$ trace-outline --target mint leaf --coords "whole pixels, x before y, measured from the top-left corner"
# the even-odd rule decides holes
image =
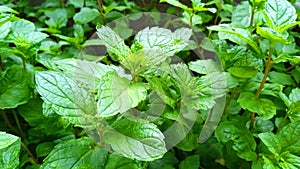
[[[95,115],[96,113],[95,97],[91,90],[90,92],[87,87],[71,78],[59,72],[46,71],[44,72],[37,72],[35,79],[37,85],[37,89],[43,100],[47,103],[53,104],[52,107],[57,113],[68,118],[73,124],[82,125],[83,122],[81,118],[82,118]],[[90,117],[85,120],[89,121],[94,118]]]
[[[55,61],[53,62],[56,63],[58,68],[64,71],[64,73],[68,75],[77,81],[79,81],[85,84],[92,90],[94,90],[98,85],[103,75],[104,75],[108,72],[113,71],[119,69],[115,66],[111,65],[105,65],[101,63],[92,62],[83,60],[73,59],[65,59],[61,60]]]
[[[300,168],[300,157],[298,156],[296,156],[288,152],[285,152],[280,155],[281,159],[281,162],[280,160],[279,165],[280,167],[286,169],[284,168],[288,168],[295,169]]]
[[[293,122],[295,123],[291,123],[285,126],[279,131],[277,135],[278,135],[282,149],[282,152],[287,151],[296,155],[300,156],[300,150],[299,152],[300,142],[299,138],[300,128],[300,122]]]
[[[268,148],[271,152],[272,153],[276,155],[277,155],[281,152],[281,148],[280,141],[276,135],[272,133],[262,133],[258,134],[258,136],[262,141]]]
[[[72,140],[62,142],[55,146],[53,150],[50,153],[44,160],[44,162],[42,166],[41,164],[41,169],[55,168],[59,168],[70,169],[78,166],[82,164],[90,165],[98,169],[104,169],[105,164],[108,153],[104,150],[96,146],[93,142],[86,138],[80,138],[82,139]]]
[[[266,4],[265,10],[267,14],[271,21],[272,25],[269,25],[269,27],[274,29],[279,30],[285,26],[294,22],[295,22],[297,17],[295,8],[286,0],[268,0]]]
[[[63,8],[58,8],[52,11],[49,10],[45,12],[45,15],[50,18],[44,22],[50,27],[53,28],[58,28],[58,29],[66,26],[68,21],[67,14],[67,10]]]
[[[254,51],[259,54],[261,53],[260,49],[253,39],[252,40],[250,31],[246,30],[247,29],[236,28],[228,24],[219,24],[221,25],[208,27],[209,30],[218,31],[218,35],[220,39],[227,39],[240,45],[244,46],[247,44],[249,44]]]
[[[238,66],[240,67],[234,66],[236,67],[232,67],[228,69],[228,72],[232,75],[239,78],[250,78],[254,77],[257,73],[258,71],[255,67],[249,66]]]
[[[11,30],[13,30],[13,31],[18,33],[25,34],[32,32],[36,31],[35,30],[35,26],[34,23],[33,23],[29,21],[24,19],[22,19],[12,22],[11,26]],[[21,29],[18,28],[23,28]]]
[[[193,9],[189,8],[185,5],[179,1],[177,0],[160,0],[160,2],[166,2],[171,5],[178,7],[184,10],[191,10]]]
[[[274,104],[271,100],[262,98],[256,98],[255,94],[248,92],[245,92],[241,93],[238,99],[238,103],[240,103],[241,107],[255,113],[259,114],[260,117],[264,120],[266,120],[272,118],[276,113],[276,108]]]
[[[87,7],[82,7],[84,8],[81,8],[80,12],[75,14],[73,18],[76,24],[85,24],[92,21],[98,16],[100,15],[98,11],[96,9],[92,9]]]
[[[200,159],[199,155],[191,155],[193,156],[189,156],[184,159],[179,165],[179,169],[188,169],[186,168],[193,169],[198,169],[200,165]]]
[[[158,128],[153,124],[145,122],[139,121],[133,121],[124,119],[114,123],[112,126],[114,130],[104,133],[105,142],[111,145],[112,149],[117,153],[128,158],[130,158],[145,161],[151,161],[155,159],[161,158],[167,151],[163,140],[164,136]]]
[[[252,134],[246,127],[231,121],[227,121],[220,123],[215,132],[215,134],[217,138],[220,142],[226,143],[233,140],[233,144],[232,148],[237,152],[237,154],[239,157],[248,161],[255,161],[257,157],[256,153],[255,152],[256,147],[256,143],[252,135]]]
[[[277,32],[273,29],[264,27],[257,27],[257,33],[263,37],[274,43],[281,43],[285,44],[286,42],[286,38],[288,37],[285,37],[281,34]]]
[[[117,169],[115,168],[120,169],[139,169],[139,166],[138,165],[134,160],[122,157],[114,154],[110,154],[108,158],[108,160],[105,166],[105,169]]]
[[[97,34],[99,38],[103,43],[107,49],[108,52],[113,55],[112,57],[119,61],[121,61],[129,56],[130,52],[131,54],[129,47],[125,45],[124,40],[110,28],[107,26],[102,26],[99,28],[97,28]]]
[[[4,132],[0,132],[0,168],[7,169],[19,168],[19,158],[21,145],[21,141],[19,137],[9,134],[8,134]]]
[[[146,55],[145,64],[150,66],[155,65],[156,65],[162,62],[167,58],[182,50],[182,49],[188,45],[188,41],[190,38],[192,34],[192,30],[187,28],[183,28],[177,29],[173,32],[172,32],[168,29],[161,28],[157,27],[154,27],[150,28],[148,27],[144,29],[140,31],[139,31],[134,40],[138,43],[143,46],[143,50]]]
[[[4,73],[4,77],[1,79],[0,77],[0,87],[1,85],[0,92],[0,109],[14,108],[18,106],[19,105],[26,103],[30,97],[30,93],[31,91],[29,85],[29,80],[28,75],[24,72],[22,67],[20,66],[10,66]]]
[[[120,77],[114,72],[110,72],[103,76],[102,80],[99,85],[99,89],[98,94],[99,101],[97,102],[98,110],[97,116],[99,117],[103,117],[112,116],[119,113],[123,113],[132,108],[136,107],[140,101],[144,100],[146,97],[147,91],[147,87],[145,84],[141,83],[133,83],[129,80],[125,78]]]

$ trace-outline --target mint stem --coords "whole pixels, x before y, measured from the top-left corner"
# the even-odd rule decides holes
[[[272,42],[270,47],[268,59],[267,61],[265,70],[263,79],[256,93],[256,98],[258,99],[264,87],[264,85],[267,79],[269,73],[271,69],[272,61],[271,63],[272,59],[273,50],[274,46]],[[252,112],[250,123],[250,130],[253,129],[254,122],[255,116],[255,112]]]

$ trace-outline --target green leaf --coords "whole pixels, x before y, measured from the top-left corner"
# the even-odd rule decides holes
[[[88,61],[76,59],[62,59],[64,60],[53,61],[57,66],[60,69],[64,71],[64,73],[69,75],[78,81],[79,81],[87,85],[91,90],[95,90],[95,88],[99,86],[98,85],[102,77],[108,72],[117,70],[118,68],[112,65],[105,65],[101,63],[99,63]]]
[[[229,73],[234,76],[240,78],[250,78],[254,77],[257,73],[258,71],[255,67],[249,66],[242,66],[236,67],[237,66],[233,67],[230,67],[228,70]]]
[[[113,150],[117,153],[125,157],[139,160],[144,161],[150,161],[161,158],[165,154],[167,150],[166,149],[164,140],[164,136],[160,130],[158,129],[156,125],[149,123],[140,121],[140,122],[131,121],[131,120],[124,119],[114,123],[112,126],[114,130],[109,131],[104,133],[104,136],[106,143],[110,144]]]
[[[92,21],[98,16],[100,15],[98,11],[96,9],[92,9],[87,7],[82,7],[84,8],[81,8],[80,12],[75,14],[73,18],[73,20],[74,20],[76,24],[84,24],[88,23]]]
[[[147,91],[147,87],[145,84],[141,83],[133,83],[129,80],[125,78],[120,77],[114,72],[110,72],[103,76],[102,81],[100,82],[98,94],[99,101],[97,102],[98,110],[97,116],[99,117],[103,117],[112,116],[119,113],[123,113],[132,108],[136,107],[139,103],[141,101],[145,99],[146,97]]]
[[[112,154],[110,154],[108,158],[108,161],[106,162],[105,169],[139,169],[138,165],[134,160],[122,157],[118,155]]]
[[[220,70],[219,66],[215,61],[211,59],[206,59],[208,60],[199,60],[191,62],[187,65],[189,65],[189,69],[196,72],[200,74],[207,74],[212,72],[216,72]]]
[[[285,37],[281,34],[277,32],[273,29],[264,27],[257,27],[257,33],[263,37],[274,43],[281,43],[285,44],[287,38]]]
[[[241,93],[238,99],[238,103],[240,103],[241,107],[250,111],[253,112],[257,113],[263,120],[266,120],[272,118],[276,113],[276,108],[274,104],[271,100],[262,98],[256,98],[255,94],[248,92],[245,92]]]
[[[251,46],[251,47],[255,52],[259,54],[261,53],[260,49],[254,40],[252,40],[250,31],[249,31],[245,29],[238,28],[234,28],[233,26],[226,24],[219,24],[221,25],[208,27],[208,29],[214,31],[218,31],[219,38],[222,39],[227,39],[240,45],[244,45],[243,46],[247,44]]]
[[[237,152],[237,154],[239,157],[248,161],[255,161],[257,157],[256,152],[255,154],[256,144],[251,132],[244,126],[236,122],[230,121],[226,121],[221,123],[220,123],[215,132],[215,134],[217,138],[220,142],[226,143],[233,140],[233,144],[232,148]]]
[[[270,132],[271,133],[262,133],[258,134],[258,136],[265,145],[267,146],[270,151],[271,152],[276,155],[280,154],[281,150],[281,147],[280,142],[277,136],[274,134]]]
[[[175,0],[160,0],[160,4],[161,2],[165,2],[176,7],[178,7],[186,11],[193,10],[180,2],[181,1]]]
[[[300,101],[300,88],[296,88],[292,90],[289,96],[290,101],[292,102],[296,102]]]
[[[100,28],[97,28],[97,33],[99,38],[103,43],[107,49],[108,52],[114,56],[110,56],[113,57],[117,57],[115,59],[119,61],[121,61],[129,56],[130,52],[131,54],[129,47],[125,45],[124,40],[109,27],[105,26],[101,26]]]
[[[148,164],[149,169],[159,169],[157,168],[167,169],[166,167],[172,166],[178,163],[178,159],[176,158],[175,154],[170,151],[168,151],[162,158],[149,162],[149,166]]]
[[[184,159],[179,165],[179,169],[198,169],[200,165],[200,159],[199,155],[191,155],[193,156],[189,156]]]
[[[268,0],[265,7],[265,11],[272,23],[272,27],[269,27],[277,30],[279,30],[287,25],[292,23],[295,22],[297,17],[295,8],[286,0]],[[280,33],[282,32],[281,30]]]
[[[98,147],[90,140],[86,138],[80,138],[82,139],[72,140],[62,142],[55,146],[48,156],[44,159],[44,163],[41,165],[41,169],[59,168],[70,169],[71,169],[82,164],[90,165],[98,169],[104,169],[105,164],[107,156],[108,156],[108,152]]]
[[[272,70],[269,74],[269,81],[273,83],[277,83],[285,86],[286,85],[294,85],[295,83],[290,75],[287,75],[289,74],[273,71]]]
[[[84,123],[91,124],[94,119],[90,117],[96,114],[95,96],[93,92],[89,91],[87,87],[86,87],[81,83],[59,72],[46,71],[44,72],[37,72],[35,79],[37,85],[37,89],[43,100],[47,103],[52,104],[52,108],[60,115],[67,117],[73,124],[84,125]]]
[[[22,19],[12,22],[11,26],[11,30],[13,30],[13,31],[18,33],[25,34],[32,32],[36,31],[35,30],[35,26],[34,23],[33,23],[29,21],[24,19]]]
[[[0,30],[0,39],[3,39],[8,35],[10,31],[11,23],[10,21],[6,22],[5,23],[1,25]]]
[[[300,156],[300,150],[299,152],[300,142],[299,138],[300,134],[300,123],[299,121],[297,122],[291,123],[285,126],[279,131],[277,135],[278,135],[281,147],[282,147],[282,152],[288,151],[298,156]]]
[[[260,132],[271,132],[274,128],[274,123],[273,125],[272,121],[268,120],[263,120],[259,117],[256,117],[254,123],[253,129]]]
[[[73,5],[76,7],[74,8],[82,8],[84,5],[84,1],[80,0],[69,0],[68,2]]]
[[[0,168],[7,169],[11,169],[18,168],[19,166],[19,159],[21,144],[21,139],[18,137],[4,132],[0,132]]]
[[[289,152],[285,152],[280,155],[281,159],[280,157],[281,162],[280,160],[279,165],[281,168],[288,169],[296,169],[300,168],[300,157],[294,155]]]
[[[38,43],[47,38],[48,36],[47,34],[40,32],[31,32],[27,34],[26,33],[25,37],[28,42],[37,43]]]
[[[251,7],[248,1],[242,1],[241,3],[236,6],[232,13],[232,24],[239,25],[246,27],[250,25],[251,11]]]
[[[148,66],[152,66],[161,63],[167,58],[182,50],[182,49],[188,45],[188,42],[192,34],[192,30],[187,28],[183,28],[177,29],[173,32],[170,31],[172,30],[156,27],[152,27],[150,28],[148,27],[144,29],[140,31],[139,31],[134,40],[139,44],[143,46],[143,51],[146,55],[145,63],[144,64]]]
[[[19,105],[26,103],[30,97],[30,93],[31,91],[29,85],[29,80],[28,75],[24,72],[22,67],[20,66],[15,66],[17,65],[9,67],[6,71],[5,70],[4,77],[1,79],[0,77],[0,87],[1,85],[0,92],[0,109],[14,108],[18,106]]]
[[[45,12],[45,15],[50,18],[44,22],[50,27],[53,28],[61,28],[66,26],[68,21],[67,14],[67,10],[63,8],[58,8],[52,11],[49,10]]]

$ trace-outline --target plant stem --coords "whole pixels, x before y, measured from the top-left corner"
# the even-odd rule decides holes
[[[226,103],[224,110],[223,109],[223,114],[226,114],[226,112],[232,99],[234,96],[234,88],[231,92],[230,96]]]
[[[191,29],[192,27],[192,19],[194,15],[194,11],[190,16],[190,24],[189,22]]]
[[[6,70],[4,68],[4,64],[3,66],[1,55],[0,58],[0,67],[1,71],[2,71]]]
[[[12,112],[15,119],[15,121],[17,125],[19,131],[21,135],[21,136],[23,139],[26,138],[26,137],[23,131],[18,118],[17,114],[15,109],[12,109]]]
[[[28,148],[22,141],[21,144],[21,145],[29,155],[31,158],[33,163],[36,165],[38,164],[38,161],[37,160]]]
[[[290,71],[296,67],[300,65],[300,63],[297,63],[289,67],[285,70],[285,72],[289,72]]]
[[[251,14],[250,23],[250,27],[253,25],[255,12],[255,7],[252,7]]]
[[[267,79],[269,73],[271,69],[272,62],[270,61],[272,61],[272,57],[274,46],[274,45],[271,41],[271,46],[270,46],[268,59],[267,61],[265,70],[263,79],[256,93],[256,98],[258,99],[263,89],[265,83]],[[252,112],[251,116],[250,125],[250,130],[253,129],[254,122],[255,118],[255,112]]]
[[[102,0],[97,0],[98,4],[98,8],[101,14],[101,16],[104,26],[106,24],[106,20],[104,16],[103,4]]]
[[[26,61],[24,57],[22,57],[22,63],[24,72],[27,72],[26,63]]]

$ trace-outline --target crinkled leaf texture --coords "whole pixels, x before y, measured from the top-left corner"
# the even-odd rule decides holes
[[[125,78],[119,76],[114,72],[110,72],[103,76],[99,86],[97,107],[98,109],[97,117],[103,117],[112,116],[119,113],[123,113],[132,108],[137,107],[138,103],[146,98],[147,92],[147,86],[143,83],[133,83],[129,80]]]
[[[83,138],[75,140],[75,139],[59,143],[59,144],[55,146],[48,156],[44,159],[44,162],[40,169],[51,169],[55,168],[62,169],[71,169],[81,165],[84,164],[92,166],[97,169],[104,169],[104,168],[108,154],[108,152],[96,146],[95,145],[92,141],[86,138]]]
[[[237,154],[239,157],[248,161],[255,161],[257,157],[256,152],[255,154],[256,144],[251,132],[244,126],[236,122],[230,121],[226,121],[221,123],[220,123],[215,132],[215,134],[217,138],[220,142],[226,143],[230,141],[233,141],[233,145],[232,147],[236,152],[237,150]]]
[[[266,154],[263,154],[263,159],[265,163],[264,166],[266,168],[287,168],[296,169],[300,167],[300,143],[299,139],[300,135],[300,124],[299,122],[295,122],[287,125],[282,128],[276,135],[270,132],[268,133],[260,133],[258,136],[261,140],[268,148],[272,154],[273,154],[274,158],[270,158],[270,155]]]
[[[105,142],[111,145],[112,149],[117,152],[116,153],[128,158],[130,158],[145,161],[152,161],[160,158],[167,152],[164,140],[164,136],[161,131],[157,127],[157,126],[151,123],[140,121],[132,121],[127,119],[123,119],[116,122],[112,125],[113,129],[109,131],[104,134]]]
[[[244,92],[242,93],[241,93],[238,99],[238,103],[240,103],[241,107],[248,110],[256,113],[264,120],[266,120],[272,118],[276,113],[276,108],[274,104],[271,100],[262,98],[256,98],[255,94],[248,92]]]
[[[18,168],[19,164],[19,158],[21,145],[21,141],[19,137],[9,134],[8,134],[4,132],[0,132],[0,168],[3,169],[11,169]]]
[[[99,28],[97,28],[97,34],[100,40],[107,49],[108,53],[110,53],[112,58],[117,59],[115,60],[121,61],[129,56],[130,52],[131,54],[129,47],[125,44],[123,39],[110,28],[111,27],[106,26],[102,26]]]
[[[37,86],[37,89],[43,100],[47,103],[52,104],[52,108],[60,115],[65,117],[72,123],[76,125],[81,126],[92,125],[93,117],[96,113],[95,94],[91,91],[83,84],[75,80],[60,72],[46,71],[37,73],[35,78]]]
[[[144,53],[146,54],[145,65],[148,66],[156,65],[163,62],[165,59],[171,56],[180,51],[185,47],[188,45],[188,41],[190,38],[192,34],[192,30],[187,28],[183,28],[177,29],[173,32],[170,31],[172,30],[157,27],[153,27],[151,28],[147,27],[141,31],[136,35],[134,40],[138,43],[143,46]]]
[[[291,3],[286,0],[268,0],[266,4],[265,11],[267,15],[268,18],[265,20],[269,20],[269,27],[274,29],[280,32],[281,33],[286,29],[292,24],[295,23],[295,22],[297,18],[296,10],[291,4]]]
[[[84,60],[74,59],[64,59],[62,60],[54,61],[54,63],[58,65],[56,66],[60,69],[64,71],[63,72],[71,77],[77,81],[79,81],[85,84],[92,90],[93,90],[97,87],[98,87],[100,81],[103,75],[104,75],[108,72],[118,70],[117,66],[105,65],[101,63],[92,62]]]

